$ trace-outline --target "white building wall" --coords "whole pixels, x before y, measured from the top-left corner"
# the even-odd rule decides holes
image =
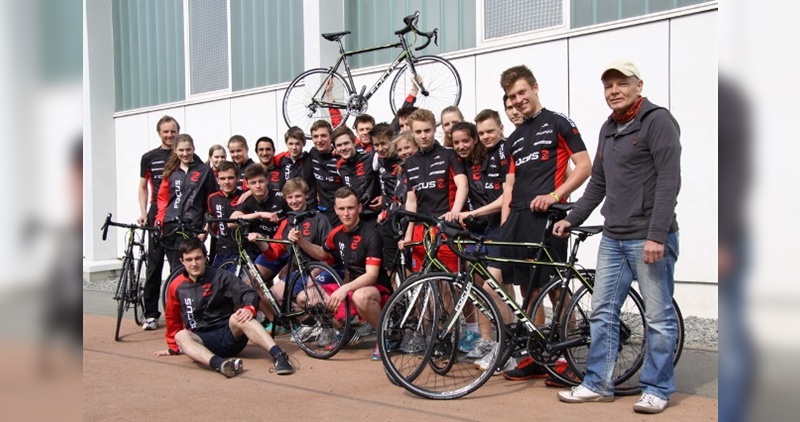
[[[717,69],[716,36],[717,11],[712,11],[501,50],[471,54],[456,53],[451,60],[461,75],[463,92],[460,107],[468,120],[483,108],[500,110],[507,136],[514,129],[502,111],[500,73],[511,65],[526,64],[532,69],[539,82],[540,99],[546,108],[567,114],[577,123],[592,158],[596,150],[598,130],[609,114],[599,78],[603,69],[614,60],[624,58],[635,62],[643,74],[645,96],[655,103],[670,108],[682,128],[682,186],[677,209],[681,233],[681,253],[676,269],[677,284],[675,295],[685,314],[717,318],[716,268],[717,210]],[[225,144],[232,133],[244,135],[251,145],[251,157],[255,159],[253,144],[263,134],[273,138],[279,151],[284,150],[283,134],[287,128],[282,117],[281,106],[285,85],[262,92],[116,118],[117,210],[112,211],[123,221],[133,221],[138,214],[137,193],[140,154],[159,145],[155,124],[159,117],[168,113],[180,121],[182,132],[192,134],[199,155],[205,159],[209,147],[216,143]],[[392,120],[388,97],[390,79],[372,98],[368,112],[379,122]],[[588,267],[594,266],[597,240],[590,240],[583,249],[581,263]],[[355,74],[355,86],[371,86],[381,73],[376,70]],[[603,224],[598,208],[586,224]],[[319,38],[318,33],[306,32],[307,39]],[[571,199],[576,201],[583,189],[579,190]],[[319,28],[319,21],[311,27]]]

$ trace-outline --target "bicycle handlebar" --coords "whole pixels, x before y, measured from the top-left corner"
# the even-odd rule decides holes
[[[161,229],[159,227],[145,226],[141,226],[137,224],[127,224],[119,223],[112,221],[112,214],[108,213],[105,221],[101,229],[103,231],[102,238],[103,242],[107,240],[107,235],[109,227],[117,227],[129,229],[139,229],[147,231],[157,231]]]
[[[428,32],[421,31],[416,25],[419,19],[420,13],[421,12],[417,11],[413,14],[405,17],[403,21],[406,25],[405,27],[399,30],[395,31],[395,35],[402,36],[413,31],[413,32],[426,38],[426,42],[421,46],[414,49],[417,51],[422,50],[428,46],[433,38],[434,44],[438,46],[438,28],[434,28],[432,31]]]

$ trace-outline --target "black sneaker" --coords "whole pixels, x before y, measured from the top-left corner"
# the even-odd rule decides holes
[[[233,377],[237,375],[243,371],[243,363],[242,359],[238,358],[231,358],[223,361],[219,368],[219,372],[229,378]]]
[[[275,359],[274,363],[275,367],[275,372],[279,375],[285,375],[294,374],[295,370],[289,361],[289,357],[285,352],[281,352]]]

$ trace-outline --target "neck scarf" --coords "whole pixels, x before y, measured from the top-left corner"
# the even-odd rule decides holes
[[[626,123],[630,121],[635,117],[639,110],[643,101],[644,97],[640,96],[627,110],[621,113],[614,111],[612,112],[611,117],[617,124],[622,124]]]

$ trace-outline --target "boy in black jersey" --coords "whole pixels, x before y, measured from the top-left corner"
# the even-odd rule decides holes
[[[381,269],[382,252],[383,243],[380,235],[374,226],[363,223],[360,219],[361,205],[356,191],[348,185],[337,190],[335,194],[335,210],[342,224],[331,231],[322,247],[310,244],[310,248],[316,249],[315,256],[329,256],[336,254],[344,264],[346,272],[343,285],[337,289],[333,283],[324,285],[328,294],[325,302],[329,308],[338,310],[336,316],[340,319],[344,318],[344,301],[347,297],[355,307],[358,315],[373,327],[378,327],[381,310],[388,300],[391,293],[389,279]],[[348,344],[354,344],[359,341],[359,333],[353,332]],[[377,343],[372,355],[372,360],[381,360]]]
[[[357,138],[355,142],[355,147],[365,152],[370,152],[374,151],[374,146],[372,141],[371,132],[375,125],[375,120],[370,114],[362,114],[364,115],[357,116],[353,126],[357,134]],[[333,136],[334,142],[335,144],[335,136]]]
[[[169,356],[185,354],[198,363],[205,364],[229,378],[237,375],[243,371],[243,360],[234,357],[243,351],[249,340],[269,352],[273,359],[276,372],[280,375],[292,374],[294,369],[289,362],[288,357],[255,319],[259,298],[255,291],[231,273],[206,266],[207,253],[202,242],[195,237],[182,242],[179,251],[185,271],[170,283],[165,311],[167,327],[165,335],[168,349],[155,352],[155,356]]]
[[[341,176],[339,175],[337,166],[338,158],[334,153],[331,141],[332,127],[326,120],[318,120],[311,126],[311,135],[314,146],[309,153],[311,160],[312,170],[316,183],[318,198],[318,209],[327,217],[328,217],[332,227],[337,226],[340,222],[334,210],[334,194],[336,190],[344,185]]]
[[[237,190],[237,175],[235,165],[229,161],[222,161],[217,168],[217,183],[221,189],[208,196],[208,212],[215,218],[229,218],[236,209],[241,192]],[[238,248],[232,236],[232,231],[239,228],[231,228],[225,223],[210,224],[209,231],[216,233],[217,243],[216,250],[217,252],[211,265],[216,268],[227,260],[236,257]]]
[[[565,115],[545,109],[539,101],[537,81],[531,71],[524,64],[507,69],[502,73],[500,83],[510,102],[523,116],[525,120],[512,134],[507,141],[510,166],[503,196],[501,240],[516,242],[538,242],[542,240],[550,206],[557,202],[562,202],[588,179],[591,169],[591,161],[579,131],[575,124]],[[505,271],[504,282],[518,284],[524,297],[534,294],[549,281],[554,272],[554,268],[541,268],[524,265],[511,265]],[[556,259],[567,259],[567,240],[552,237],[550,243]],[[521,248],[503,248],[503,255],[519,259],[534,258],[536,252],[528,252]],[[524,369],[530,372],[540,372],[540,368],[528,358],[518,364],[518,369]],[[504,375],[510,379],[526,379],[524,374],[510,371]],[[569,159],[575,164],[574,170],[566,177]],[[535,322],[542,323],[545,315],[535,315]],[[560,292],[553,291],[554,296]]]
[[[337,152],[341,158],[337,161],[337,169],[345,185],[352,187],[358,193],[359,201],[362,206],[361,220],[375,222],[382,205],[382,198],[380,190],[380,182],[377,170],[377,159],[374,152],[359,152],[356,148],[356,139],[354,134],[348,127],[342,126],[335,130],[331,136]]]
[[[162,144],[159,147],[149,151],[141,157],[140,176],[140,183],[138,191],[138,198],[140,209],[140,216],[137,221],[138,224],[143,225],[153,226],[158,209],[157,202],[157,193],[161,183],[164,166],[172,150],[175,136],[179,133],[180,127],[177,121],[173,117],[165,115],[157,121],[157,132]],[[155,242],[152,233],[149,237],[144,297],[145,315],[145,321],[141,327],[145,330],[153,330],[158,328],[158,321],[160,314],[158,307],[158,302],[165,252],[160,243]]]
[[[317,192],[315,179],[311,164],[311,159],[308,152],[303,151],[306,143],[306,138],[303,130],[295,125],[287,130],[284,136],[287,151],[277,155],[279,166],[284,170],[284,179],[287,181],[294,178],[302,178],[308,186],[307,205],[312,208],[316,208],[317,204]]]

